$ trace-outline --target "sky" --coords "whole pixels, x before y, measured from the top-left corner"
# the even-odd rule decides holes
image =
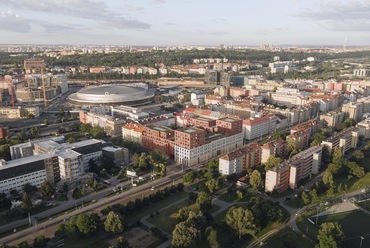
[[[370,45],[370,0],[211,0],[68,0],[0,0],[0,44],[70,44],[167,46],[190,45],[218,46],[222,44],[229,46],[258,46],[262,44],[283,45],[343,45],[346,39],[347,46],[356,45]]]

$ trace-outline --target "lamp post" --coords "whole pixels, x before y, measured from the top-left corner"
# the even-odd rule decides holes
[[[318,225],[318,208],[315,210],[317,210],[316,219],[316,225]]]
[[[362,248],[362,245],[364,238],[362,235],[360,238],[360,248]]]

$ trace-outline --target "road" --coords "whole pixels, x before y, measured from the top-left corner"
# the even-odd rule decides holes
[[[168,172],[166,176],[130,189],[107,198],[106,195],[112,193],[112,189],[118,185],[125,187],[129,187],[130,182],[119,183],[117,180],[112,180],[112,185],[109,187],[96,193],[85,196],[77,200],[70,200],[60,205],[37,214],[31,216],[32,225],[35,225],[35,220],[47,218],[56,214],[65,212],[65,214],[55,218],[42,222],[41,226],[49,226],[57,224],[72,216],[77,215],[80,213],[91,211],[126,200],[135,199],[135,196],[146,195],[152,193],[152,186],[158,187],[164,184],[170,184],[182,177],[184,173],[178,164],[175,164],[168,167]],[[31,234],[37,230],[28,228],[4,237],[0,239],[0,244],[7,244],[17,239]],[[0,227],[0,233],[16,229],[29,223],[29,219],[25,218]],[[84,203],[90,202],[93,200],[97,201],[95,203],[82,207]],[[146,177],[150,177],[151,173],[141,176]]]

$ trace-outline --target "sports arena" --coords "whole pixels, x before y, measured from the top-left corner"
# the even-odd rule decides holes
[[[136,106],[148,104],[154,101],[154,93],[150,92],[146,84],[126,84],[124,85],[109,85],[93,86],[84,88],[75,93],[71,94],[68,99],[72,104],[79,105],[117,105]]]

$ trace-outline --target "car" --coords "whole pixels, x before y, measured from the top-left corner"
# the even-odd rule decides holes
[[[155,188],[155,186],[152,186],[151,188],[152,192]]]

